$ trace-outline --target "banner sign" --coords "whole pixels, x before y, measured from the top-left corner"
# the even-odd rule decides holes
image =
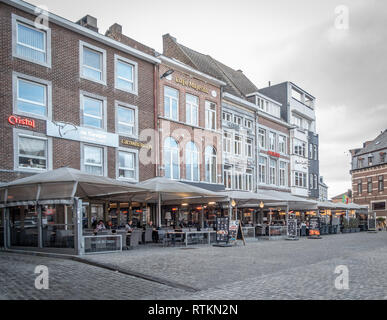
[[[91,143],[106,146],[117,148],[119,147],[119,135],[100,130],[89,128],[74,126],[76,125],[66,123],[47,121],[47,136],[82,142]]]

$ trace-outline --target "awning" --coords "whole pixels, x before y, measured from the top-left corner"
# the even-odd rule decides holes
[[[104,177],[91,175],[71,168],[62,168],[55,170],[46,172],[11,182],[5,185],[0,188],[0,207],[7,207],[23,205],[34,205],[38,202],[40,204],[71,203],[74,198],[87,198],[105,196],[111,194],[145,191],[145,189],[131,184]]]

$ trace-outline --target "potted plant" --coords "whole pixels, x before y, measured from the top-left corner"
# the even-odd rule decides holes
[[[380,218],[377,218],[378,228],[379,226],[379,231],[383,231],[381,230],[386,227],[386,219],[382,217],[378,217]]]
[[[349,233],[351,232],[350,229],[349,221],[345,218],[343,220],[343,228],[342,232],[345,233]]]
[[[357,219],[355,218],[351,218],[349,222],[349,228],[350,228],[352,233],[360,232],[359,229],[359,224]]]

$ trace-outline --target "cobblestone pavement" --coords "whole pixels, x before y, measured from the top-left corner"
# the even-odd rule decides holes
[[[172,295],[185,293],[180,290],[152,282],[132,277],[112,271],[69,260],[5,253],[0,251],[0,299],[15,300],[80,300],[89,299],[99,300],[103,299],[112,300],[129,300],[127,299],[146,300],[153,299],[156,297],[167,299]],[[36,266],[40,265],[48,266],[49,272],[49,290],[39,290],[35,289],[35,280],[37,276],[34,272]]]
[[[179,248],[155,248],[127,251],[121,254],[96,255],[84,257],[91,262],[114,266],[129,273],[134,272],[153,278],[160,282],[181,284],[197,289],[197,292],[189,292],[181,289],[72,261],[30,256],[12,255],[0,253],[0,270],[4,276],[0,277],[0,297],[11,299],[79,299],[203,299],[207,300],[224,299],[363,299],[387,299],[387,284],[384,273],[387,266],[387,232],[376,234],[367,233],[326,236],[322,240],[278,241],[263,241],[249,242],[246,247],[241,246],[233,248],[200,247],[193,250],[186,250]],[[44,292],[35,290],[33,285],[35,277],[33,271],[37,264],[49,266],[50,272],[50,291]],[[333,284],[337,276],[334,272],[338,265],[346,265],[349,270],[349,290],[338,291]],[[105,280],[101,286],[101,278]]]

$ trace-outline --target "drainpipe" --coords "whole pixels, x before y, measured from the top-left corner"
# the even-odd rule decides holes
[[[159,107],[159,67],[158,65],[154,65],[154,86],[153,84],[154,93],[153,91],[154,97],[154,123],[155,137],[154,141],[155,145],[155,175],[156,177],[160,176],[160,147],[159,126],[159,119],[158,121],[159,110],[158,105]]]

